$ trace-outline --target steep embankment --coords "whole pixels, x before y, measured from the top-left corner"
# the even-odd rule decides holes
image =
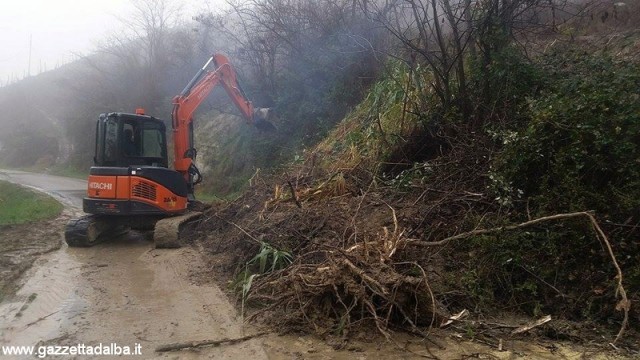
[[[639,74],[634,58],[613,56],[609,53],[585,54],[584,49],[557,45],[531,63],[507,48],[508,61],[495,62],[507,70],[490,74],[509,99],[499,98],[501,115],[480,127],[468,124],[455,113],[442,114],[432,96],[421,94],[420,81],[429,78],[429,72],[412,73],[397,65],[387,78],[373,87],[367,99],[330,134],[328,138],[283,171],[270,175],[255,173],[248,191],[236,201],[215,206],[193,230],[200,246],[210,252],[210,263],[222,281],[230,281],[250,319],[264,319],[287,328],[346,338],[367,323],[383,334],[399,328],[424,335],[451,315],[468,308],[474,321],[463,323],[469,337],[496,343],[511,332],[515,324],[496,325],[482,318],[511,316],[539,318],[549,314],[553,320],[533,330],[536,335],[576,340],[616,339],[618,346],[638,352],[635,330],[639,314],[629,303],[639,301],[638,250],[636,231],[640,176],[632,164],[640,158],[637,127],[640,123]]]

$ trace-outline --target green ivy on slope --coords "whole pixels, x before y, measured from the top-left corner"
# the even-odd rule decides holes
[[[625,282],[632,297],[640,294],[640,246],[634,226],[640,222],[640,68],[638,64],[617,60],[604,55],[587,55],[578,51],[565,51],[549,54],[539,60],[546,80],[546,85],[540,94],[528,99],[529,121],[514,131],[506,131],[501,152],[494,161],[494,168],[488,177],[513,200],[502,204],[513,207],[518,215],[530,212],[532,217],[575,211],[593,210],[609,235],[625,275]],[[491,266],[473,278],[480,282],[478,299],[498,297],[508,299],[533,312],[548,311],[552,306],[563,307],[579,316],[610,316],[613,286],[611,265],[590,227],[582,222],[570,222],[520,233],[505,234],[499,241],[486,241],[480,237],[473,242],[482,259],[491,258]],[[558,290],[545,285],[540,279],[553,284]],[[568,295],[558,296],[558,291]]]
[[[498,172],[517,189],[521,189],[525,196],[533,198],[542,213],[584,210],[593,210],[613,220],[623,222],[634,212],[640,212],[640,67],[636,64],[617,61],[607,57],[585,55],[578,52],[567,52],[549,55],[543,59],[543,67],[552,83],[540,96],[529,101],[531,122],[515,135],[515,139],[506,144],[498,166]]]

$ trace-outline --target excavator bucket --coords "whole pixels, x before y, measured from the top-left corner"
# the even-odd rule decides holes
[[[259,131],[266,132],[277,131],[276,127],[271,121],[273,117],[273,112],[271,108],[256,108],[254,111],[253,121],[254,119],[254,125]]]

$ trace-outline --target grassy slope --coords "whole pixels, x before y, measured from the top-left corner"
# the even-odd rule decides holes
[[[58,215],[62,209],[62,205],[51,197],[23,187],[4,181],[0,181],[0,225],[17,224],[25,223],[31,221],[51,218]]]

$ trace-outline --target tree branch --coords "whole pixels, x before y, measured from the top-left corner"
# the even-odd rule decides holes
[[[433,242],[413,241],[407,244],[422,247],[428,247],[444,245],[454,240],[459,240],[474,236],[519,229],[549,221],[563,220],[582,217],[588,219],[594,230],[598,239],[605,244],[609,256],[617,273],[616,278],[616,297],[620,298],[615,310],[624,312],[624,317],[619,331],[612,343],[615,344],[623,335],[628,325],[628,318],[631,305],[631,301],[628,298],[623,285],[623,275],[610,243],[606,235],[591,212],[585,212],[563,213],[539,218],[514,225],[504,226],[487,229],[477,229],[446,238],[442,240]]]

